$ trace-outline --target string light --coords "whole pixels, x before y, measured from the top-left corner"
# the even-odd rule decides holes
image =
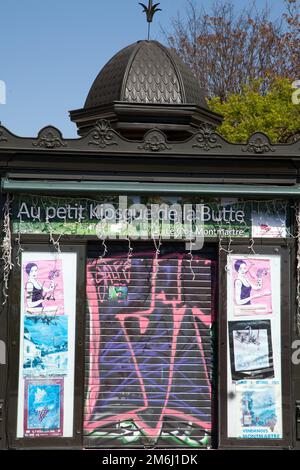
[[[16,257],[17,261],[18,268],[19,267],[21,267],[21,262],[20,264],[21,259],[21,255],[23,251],[22,245],[21,242],[21,232],[18,232],[16,239],[17,244],[18,248]]]
[[[2,290],[4,298],[3,305],[5,305],[7,301],[8,297],[8,286],[10,275],[11,270],[13,269],[12,256],[12,246],[11,223],[10,217],[11,215],[11,201],[10,196],[11,195],[7,194],[6,201],[4,205],[3,224],[3,231],[4,235],[1,247],[2,247],[2,254],[1,259],[3,262],[3,288]]]

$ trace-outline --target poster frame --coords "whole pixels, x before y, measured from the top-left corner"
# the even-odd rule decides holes
[[[77,254],[76,302],[75,353],[74,384],[73,437],[50,437],[46,436],[38,437],[29,437],[17,438],[17,420],[18,398],[19,370],[20,346],[20,308],[21,298],[20,294],[21,284],[21,268],[16,262],[11,274],[9,289],[11,298],[14,299],[9,308],[9,314],[10,318],[9,327],[9,360],[12,365],[9,372],[8,385],[10,392],[8,399],[8,411],[7,428],[8,444],[9,448],[39,449],[52,448],[59,448],[82,449],[82,434],[83,398],[84,392],[83,387],[84,379],[84,356],[83,352],[84,342],[84,318],[85,314],[84,301],[82,301],[85,297],[85,271],[86,249],[86,241],[83,239],[81,244],[77,239],[74,243],[70,239],[60,242],[60,252],[65,253],[71,252]],[[32,251],[39,253],[55,252],[55,248],[49,244],[49,237],[40,240],[34,243],[36,236],[30,239],[26,237],[26,242],[22,239],[22,248],[23,252]],[[15,260],[18,252],[18,246],[14,239],[13,255]]]
[[[271,324],[270,319],[265,320],[233,321],[232,320],[228,322],[229,348],[230,352],[231,372],[233,380],[244,380],[250,379],[254,380],[258,379],[273,378],[274,376],[273,350]],[[235,366],[235,361],[236,357],[233,336],[233,332],[236,328],[236,325],[240,325],[240,328],[243,329],[243,325],[247,325],[255,323],[255,329],[266,329],[267,333],[267,338],[269,361],[269,366],[256,369],[255,369],[248,373],[244,370],[238,371]]]
[[[228,339],[227,295],[219,295],[219,368],[220,372],[219,381],[219,410],[218,410],[219,422],[223,424],[219,428],[219,449],[247,448],[264,449],[269,448],[288,449],[292,444],[292,418],[291,393],[291,360],[290,356],[292,319],[293,305],[291,301],[291,255],[293,248],[292,241],[280,240],[277,243],[271,240],[257,240],[254,246],[255,254],[260,255],[279,255],[281,260],[281,342],[282,412],[282,424],[283,428],[282,439],[249,439],[228,437],[228,431],[227,427],[228,419],[227,403],[230,398],[227,391],[227,375],[228,359],[227,355]],[[228,254],[225,252],[220,253],[219,262],[219,292],[227,292],[227,277],[226,272],[227,258]],[[243,241],[239,243],[236,242],[230,246],[231,255],[249,255],[254,254],[250,247]]]

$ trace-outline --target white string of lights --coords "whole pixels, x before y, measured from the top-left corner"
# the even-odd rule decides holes
[[[193,255],[192,238],[192,234],[190,234],[190,247],[188,255],[189,255],[189,260],[188,258],[191,273],[192,275],[192,281],[194,281],[196,276],[195,272],[193,268],[194,257]]]
[[[16,242],[18,247],[17,252],[16,258],[18,267],[21,267],[21,255],[23,251],[21,240],[21,232],[19,232],[17,233]]]
[[[10,273],[13,268],[12,255],[12,245],[11,222],[11,201],[10,196],[11,195],[7,194],[6,199],[4,206],[3,217],[3,238],[1,247],[2,249],[2,254],[1,259],[3,263],[3,286],[2,291],[4,299],[3,304],[4,305],[6,304],[8,297],[8,285],[9,281]]]
[[[127,258],[124,264],[123,273],[125,277],[125,280],[127,277],[127,271],[130,269],[131,265],[131,261],[133,254],[133,249],[131,245],[131,240],[127,233],[127,237],[126,239],[128,242],[128,247]]]

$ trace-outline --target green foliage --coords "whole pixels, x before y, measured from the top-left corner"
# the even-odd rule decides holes
[[[296,105],[292,103],[292,94],[295,90],[292,87],[291,81],[285,78],[278,78],[274,80],[266,91],[261,91],[261,80],[254,81],[251,85],[244,86],[242,93],[238,94],[230,93],[224,102],[218,96],[207,101],[211,110],[224,116],[224,123],[218,128],[218,132],[228,140],[232,142],[246,142],[251,134],[255,132],[263,132],[269,136],[270,140],[274,143],[284,143],[291,142],[300,137],[300,104]]]

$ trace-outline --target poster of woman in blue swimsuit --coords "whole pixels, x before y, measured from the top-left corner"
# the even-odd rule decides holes
[[[234,314],[238,316],[241,315],[253,315],[268,314],[272,313],[271,283],[270,260],[258,258],[252,259],[233,259],[234,302]]]

